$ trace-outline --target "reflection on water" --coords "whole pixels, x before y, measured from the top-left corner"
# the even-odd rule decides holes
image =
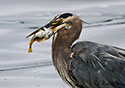
[[[21,14],[8,16],[0,16],[0,75],[1,73],[0,80],[0,87],[3,88],[69,88],[63,82],[60,78],[52,64],[51,53],[51,42],[52,40],[50,39],[42,43],[35,43],[33,46],[33,52],[34,53],[30,54],[27,52],[28,46],[28,39],[25,38],[27,34],[28,34],[40,27],[44,25],[58,13],[60,12],[56,11],[53,11],[49,12],[45,11],[46,12],[33,12],[25,14]],[[72,11],[74,13],[78,15],[83,19],[89,23],[90,24],[83,24],[84,26],[83,27],[84,29],[79,40],[87,40],[102,43],[116,46],[125,48],[124,42],[125,40],[124,33],[125,35],[125,11],[125,6],[123,5],[105,6],[101,7],[97,5],[97,6],[86,9],[82,9],[75,11],[76,10]],[[112,10],[112,9],[116,9],[117,10]]]

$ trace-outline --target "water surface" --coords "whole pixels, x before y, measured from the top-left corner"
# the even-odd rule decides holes
[[[24,2],[23,0],[19,6],[18,5],[18,3],[14,0],[17,5],[14,7],[19,7],[15,10],[12,2],[10,5],[11,9],[10,10],[6,7],[2,5],[1,7],[5,9],[2,14],[0,14],[0,88],[69,88],[61,79],[53,66],[52,62],[51,53],[51,44],[52,39],[50,39],[42,43],[35,43],[33,46],[33,53],[29,54],[27,51],[28,47],[28,43],[29,39],[25,39],[26,35],[30,33],[40,27],[44,25],[51,19],[56,15],[59,13],[67,12],[71,12],[80,16],[81,18],[82,19],[86,21],[91,24],[83,24],[83,30],[80,37],[78,41],[91,41],[115,46],[123,48],[125,48],[125,2],[121,0],[122,1],[116,2],[112,1],[108,2],[107,1],[103,1],[103,3],[98,2],[98,0],[94,0],[97,2],[89,2],[80,0],[77,2],[73,0],[64,1],[65,7],[60,4],[59,5],[60,1],[54,0],[54,2],[49,2],[49,4],[47,8],[46,6],[47,2],[48,1],[44,2],[45,6],[40,0],[39,2],[35,2],[31,1],[33,5],[29,4],[28,5],[28,9],[25,9],[26,5],[28,1],[25,2],[24,7],[22,6]],[[52,8],[51,4],[56,5]],[[43,6],[39,6],[41,2]],[[12,12],[14,10],[15,13],[13,15]],[[33,7],[31,8],[29,10],[29,7]],[[9,4],[7,4],[8,6],[9,8]],[[78,6],[78,8],[76,7],[74,6]],[[5,10],[8,10],[8,12],[6,11]],[[58,6],[61,5],[60,7]]]

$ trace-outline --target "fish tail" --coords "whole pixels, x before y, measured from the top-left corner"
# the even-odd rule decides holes
[[[32,53],[32,47],[30,45],[28,51],[30,53]]]
[[[31,40],[29,43],[29,47],[28,52],[31,53],[32,51],[32,45],[35,41],[36,40]]]

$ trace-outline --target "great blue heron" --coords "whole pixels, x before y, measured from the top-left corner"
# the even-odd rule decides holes
[[[32,43],[35,41],[40,41],[48,39],[53,35],[52,52],[53,63],[62,79],[67,83],[73,88],[125,88],[125,49],[123,49],[116,47],[108,45],[104,45],[88,41],[84,41],[78,42],[77,43],[73,45],[73,42],[77,39],[78,39],[82,29],[82,21],[79,16],[69,13],[65,13],[63,14],[59,14],[46,25],[42,27],[36,31],[27,36],[28,37],[32,35],[33,35],[29,43],[30,44],[29,51],[30,52],[32,52],[31,47]]]

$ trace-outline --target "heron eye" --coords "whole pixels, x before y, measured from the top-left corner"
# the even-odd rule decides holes
[[[58,23],[53,22],[55,23],[52,23],[52,25],[56,25]]]

